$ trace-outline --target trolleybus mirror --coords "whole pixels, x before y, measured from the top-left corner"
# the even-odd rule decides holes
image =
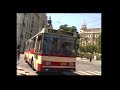
[[[40,41],[42,37],[40,34],[38,37],[38,41]]]

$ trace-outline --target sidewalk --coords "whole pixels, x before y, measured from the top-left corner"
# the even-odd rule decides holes
[[[21,59],[20,61],[19,59],[19,64],[17,64],[17,75],[20,76],[27,75],[27,74],[24,69],[23,67],[22,69],[21,63]],[[23,58],[23,54],[20,54],[20,58],[20,60],[22,56]]]
[[[85,58],[80,59],[82,58],[79,57],[76,57],[76,60],[87,61],[89,61],[89,59]],[[98,60],[92,59],[92,61],[100,61],[102,60]]]
[[[22,54],[20,54],[20,57],[19,64],[17,64],[17,75],[21,75],[19,76],[24,75],[30,76],[28,75],[37,75],[36,71],[32,71],[34,70],[27,64],[29,63],[26,63],[24,59],[24,55]]]
[[[21,75],[19,76],[23,75],[27,75],[26,74],[23,68],[21,68],[18,64],[17,66],[17,75]]]

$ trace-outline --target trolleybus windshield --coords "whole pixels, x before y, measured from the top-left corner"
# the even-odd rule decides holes
[[[53,34],[44,34],[43,47],[43,53],[46,54],[62,55],[66,56],[64,55],[69,56],[75,56],[75,44],[76,46],[75,42],[75,38],[70,36],[59,35]]]

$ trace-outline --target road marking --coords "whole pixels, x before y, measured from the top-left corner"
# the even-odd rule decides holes
[[[26,75],[30,75],[30,73],[29,72],[25,72]]]
[[[73,72],[80,75],[101,75],[101,72],[97,71],[79,71],[77,72]]]
[[[25,72],[23,71],[17,70],[17,73],[20,74],[25,74]]]
[[[24,70],[25,69],[20,68],[22,67],[17,66],[17,75],[26,75],[26,74]]]
[[[94,71],[94,72],[99,73],[101,74],[102,73],[98,71]]]
[[[62,72],[63,74],[68,75],[76,75],[74,73],[81,75],[91,75],[89,76],[94,75],[101,75],[101,72],[97,71],[79,71],[77,72],[72,73],[68,72]]]
[[[101,73],[97,71],[85,71],[94,75],[101,75]]]
[[[81,74],[79,75],[92,75],[92,74],[82,71],[77,71]]]

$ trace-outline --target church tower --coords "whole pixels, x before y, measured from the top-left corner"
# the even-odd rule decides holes
[[[82,32],[86,30],[87,28],[85,21],[85,19],[81,27],[80,32]]]

